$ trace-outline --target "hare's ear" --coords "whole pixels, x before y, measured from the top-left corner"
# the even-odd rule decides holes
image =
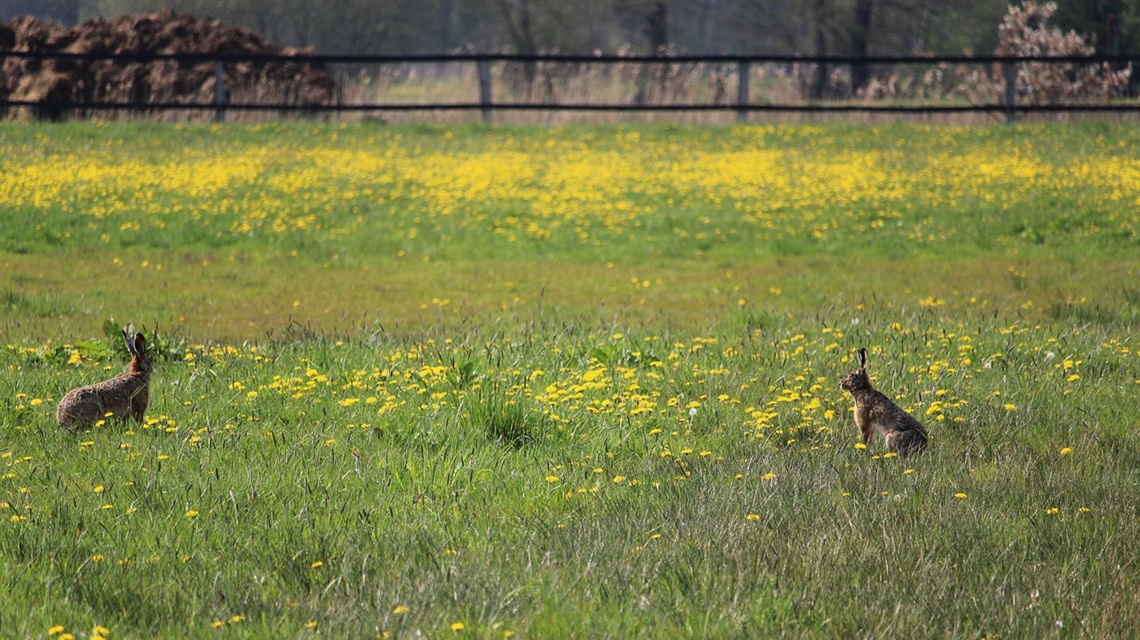
[[[137,333],[134,337],[132,352],[140,356],[144,355],[146,348],[146,341],[144,335],[141,333]]]
[[[859,348],[857,354],[860,365],[861,370],[865,371],[867,366],[867,357],[865,348]]]
[[[128,324],[122,331],[123,337],[129,352],[133,354],[135,353],[134,338],[134,329],[133,324]]]

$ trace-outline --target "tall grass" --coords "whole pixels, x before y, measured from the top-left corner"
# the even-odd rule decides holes
[[[0,128],[0,319],[0,588],[0,627],[5,637],[508,637],[633,636],[1127,637],[1136,626],[1140,387],[1135,200],[1135,131],[1108,126],[960,129],[827,127],[479,129],[310,126],[221,127],[71,126]],[[158,360],[145,424],[110,423],[70,437],[54,426],[55,402],[70,388],[108,377],[126,366],[111,319],[145,324]],[[932,435],[928,454],[900,460],[876,441],[862,449],[839,379],[865,345],[876,385],[923,421]]]

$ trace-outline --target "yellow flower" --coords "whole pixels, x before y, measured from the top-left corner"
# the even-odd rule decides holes
[[[866,444],[859,442],[861,443],[855,443],[854,448],[859,450],[863,450],[867,448]]]
[[[48,629],[48,634],[49,636],[58,634],[64,630],[64,626],[60,625],[54,625]]]
[[[954,493],[954,497],[958,499],[965,499],[967,498],[967,494],[962,492]]]
[[[450,627],[453,632],[457,632],[462,631],[465,627],[464,623],[460,622],[455,622],[450,625]]]
[[[1045,513],[1048,515],[1057,515],[1059,512],[1059,508],[1056,507],[1046,508]]]
[[[189,518],[194,518],[198,516],[199,512],[196,510],[191,509],[191,510],[186,511],[185,515]]]
[[[96,493],[100,494],[104,492],[104,486],[102,485],[98,485],[92,490]]]
[[[407,613],[410,608],[402,604],[396,606],[393,611],[393,614],[400,615]]]
[[[558,483],[560,480],[558,476],[553,475],[549,475],[545,478],[547,482],[552,483]]]
[[[1069,447],[1063,447],[1060,451],[1060,455],[1064,456],[1072,453],[1072,449]]]
[[[1011,403],[1007,403],[1003,405],[1003,406],[1006,411],[1012,411],[1016,410],[1016,406]]]
[[[616,483],[620,483],[624,481],[625,477],[620,475],[613,477],[613,482]]]
[[[747,519],[751,521],[759,521],[760,519],[760,515],[755,513],[751,513],[747,515]]]
[[[311,569],[315,569],[320,567],[324,564],[323,562],[318,560],[311,563]]]

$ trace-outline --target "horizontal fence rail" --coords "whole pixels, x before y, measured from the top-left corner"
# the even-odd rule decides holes
[[[136,101],[114,102],[94,100],[72,101],[0,100],[0,109],[23,107],[44,110],[169,111],[214,111],[216,121],[223,122],[227,111],[299,113],[450,111],[479,111],[489,124],[495,111],[642,112],[735,112],[740,121],[752,113],[886,113],[890,114],[1003,113],[1010,123],[1021,113],[1064,112],[1140,113],[1140,103],[1134,100],[1110,102],[1055,104],[1019,104],[1015,83],[1018,65],[1039,64],[1095,65],[1118,69],[1140,60],[1140,56],[872,56],[866,57],[767,55],[691,55],[657,56],[473,54],[406,55],[285,55],[243,54],[73,53],[0,50],[0,64],[7,58],[42,61],[109,61],[116,64],[127,64],[169,61],[182,66],[212,64],[214,68],[214,100],[207,102]],[[274,63],[298,65],[373,65],[468,64],[476,66],[479,87],[477,101],[451,102],[299,104],[295,102],[243,102],[230,100],[225,80],[225,66],[245,63]],[[788,65],[824,65],[830,68],[857,65],[888,67],[920,65],[930,67],[946,65],[1000,66],[1004,80],[1004,91],[1000,101],[981,104],[872,104],[867,101],[836,102],[821,100],[798,103],[773,103],[752,101],[749,91],[750,67],[763,64]],[[531,65],[584,64],[670,65],[685,64],[728,65],[736,67],[737,89],[735,102],[647,104],[616,102],[544,101],[540,102],[494,101],[490,68],[491,63],[511,63]]]

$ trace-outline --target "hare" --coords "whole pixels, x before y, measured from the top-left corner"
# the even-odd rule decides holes
[[[132,358],[127,371],[109,380],[71,390],[59,402],[56,414],[58,425],[71,432],[91,427],[108,416],[124,420],[128,415],[136,422],[141,423],[149,402],[149,383],[152,370],[152,363],[146,352],[146,342],[142,333],[134,333],[134,326],[129,324],[122,332]]]
[[[855,421],[862,433],[864,443],[868,444],[873,433],[878,433],[884,438],[889,449],[904,456],[922,452],[927,447],[927,434],[921,423],[882,393],[873,388],[867,370],[866,349],[862,348],[857,351],[860,368],[848,374],[841,379],[840,386],[854,397],[855,405]]]

